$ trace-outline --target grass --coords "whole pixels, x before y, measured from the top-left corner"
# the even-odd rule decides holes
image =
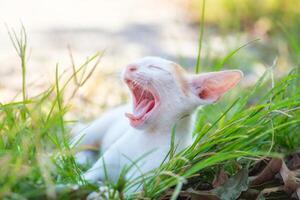
[[[14,31],[16,30],[8,31],[8,34],[16,52],[20,59],[22,72],[22,94],[23,102],[26,102],[27,98],[26,89],[26,60],[27,54],[26,56],[27,48],[27,36],[26,31],[24,26],[22,24],[22,27],[20,31],[19,37],[18,37],[16,32]],[[25,119],[26,117],[26,113],[24,112],[22,112],[22,118]]]
[[[200,26],[200,33],[198,47],[197,60],[195,68],[195,72],[196,74],[200,72],[201,66],[201,54],[202,46],[204,31],[205,12],[205,6],[206,0],[202,0],[202,7],[201,14],[202,12],[201,18],[201,22],[199,28]]]
[[[256,160],[265,156],[280,156],[299,150],[300,144],[300,138],[296,135],[300,129],[300,76],[299,67],[294,68],[288,75],[274,80],[273,67],[271,66],[252,88],[241,88],[238,92],[227,95],[217,104],[199,108],[194,132],[195,140],[191,146],[178,154],[174,154],[175,145],[171,137],[170,153],[161,166],[155,170],[132,180],[125,180],[125,174],[132,168],[139,170],[136,164],[140,160],[132,161],[132,165],[124,168],[117,183],[104,182],[111,190],[109,194],[111,199],[157,199],[167,190],[172,187],[174,191],[170,199],[176,199],[184,187],[193,187],[190,183],[194,178],[199,182],[211,182],[219,168],[224,168],[229,174],[234,174],[241,168],[251,168]],[[72,74],[59,74],[59,64],[56,68],[55,81],[48,89],[33,97],[28,96],[26,89],[26,56],[27,44],[25,28],[23,28],[20,35],[13,31],[9,31],[11,39],[21,61],[22,77],[22,100],[0,104],[0,164],[1,168],[0,177],[0,199],[78,199],[83,198],[92,191],[96,190],[97,186],[86,183],[81,177],[84,168],[76,164],[73,155],[77,151],[69,146],[70,135],[68,127],[69,123],[65,118],[69,105],[64,100],[64,91],[71,89],[70,85],[76,85],[74,92],[85,83],[100,60],[102,54],[98,52],[77,68],[73,63]],[[132,192],[133,187],[143,184],[142,192]],[[223,58],[223,63],[237,52],[233,51]],[[91,72],[86,72],[87,66],[93,64]],[[148,159],[146,154],[139,159]],[[176,133],[176,124],[172,131]]]
[[[68,106],[64,102],[64,91],[70,89],[71,81],[86,68],[91,63],[101,57],[101,53],[96,53],[70,75],[63,74],[59,75],[59,68],[57,64],[56,70],[55,83],[40,94],[34,97],[27,97],[25,80],[26,64],[26,35],[25,29],[23,28],[19,37],[14,30],[9,31],[12,42],[16,49],[21,61],[22,72],[22,92],[23,100],[0,105],[0,132],[1,136],[0,145],[0,160],[2,172],[0,174],[0,198],[18,199],[27,198],[38,198],[42,196],[47,196],[53,198],[57,197],[56,193],[57,185],[69,183],[84,185],[80,175],[82,171],[75,163],[72,150],[69,145],[69,136],[67,127],[67,123],[64,119]]]
[[[256,85],[256,87],[242,95],[244,97],[233,100],[231,104],[225,105],[221,105],[224,101],[220,104],[206,107],[200,110],[198,116],[198,122],[195,131],[195,142],[191,147],[182,152],[160,168],[149,179],[146,183],[145,194],[152,198],[156,198],[164,191],[168,188],[175,185],[180,186],[184,180],[197,176],[201,176],[201,172],[206,171],[210,171],[214,174],[215,167],[218,165],[233,169],[237,162],[241,167],[251,165],[252,161],[262,156],[279,155],[298,150],[300,143],[299,139],[296,135],[299,128],[299,96],[299,86],[295,87],[295,83],[299,78],[298,70],[295,70],[289,75],[278,81],[274,87],[260,97],[255,105],[249,107],[249,100],[266,90],[264,80],[271,71],[267,72]],[[236,166],[232,173],[235,173],[238,168]],[[207,181],[212,181],[213,175]]]

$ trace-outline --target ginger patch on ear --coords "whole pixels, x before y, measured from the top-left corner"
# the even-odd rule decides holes
[[[173,68],[173,72],[176,83],[179,87],[180,88],[184,95],[188,96],[188,94],[189,88],[188,83],[185,78],[186,71],[179,65],[175,63],[172,64]]]

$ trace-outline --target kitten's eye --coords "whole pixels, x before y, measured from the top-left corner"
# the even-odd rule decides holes
[[[166,71],[165,70],[157,66],[151,65],[147,66],[150,68]]]
[[[147,67],[154,69],[162,71],[168,74],[170,74],[170,72],[160,67],[154,65],[150,65]]]

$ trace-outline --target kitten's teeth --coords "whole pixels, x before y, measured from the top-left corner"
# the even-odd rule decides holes
[[[145,98],[142,102],[142,104],[146,104],[142,106],[142,105],[139,106],[135,109],[139,112],[137,113],[132,114],[128,113],[125,113],[125,116],[129,118],[131,120],[138,120],[143,119],[141,118],[145,116],[144,115],[152,109],[155,104],[155,101],[154,100],[150,100],[150,101],[146,99]]]
[[[135,126],[143,122],[144,119],[146,119],[145,116],[148,113],[154,108],[155,104],[155,97],[153,93],[152,95],[152,92],[142,85],[141,85],[135,81],[129,80],[127,83],[132,93],[133,97],[133,114],[127,113],[124,115],[130,119],[130,123],[134,125]]]
[[[144,99],[138,103],[138,106],[137,104],[135,110],[134,108],[134,113],[135,115],[139,115],[141,112],[142,110],[143,112],[143,107],[145,107],[147,105],[148,101],[147,99]]]

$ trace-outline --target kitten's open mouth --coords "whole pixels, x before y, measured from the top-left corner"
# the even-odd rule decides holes
[[[137,127],[143,124],[150,115],[154,109],[155,109],[159,102],[159,100],[156,94],[153,89],[152,90],[150,86],[148,87],[137,84],[134,81],[130,80],[126,80],[126,82],[132,94],[133,98],[133,114],[127,113],[124,114],[129,118],[131,126]]]

